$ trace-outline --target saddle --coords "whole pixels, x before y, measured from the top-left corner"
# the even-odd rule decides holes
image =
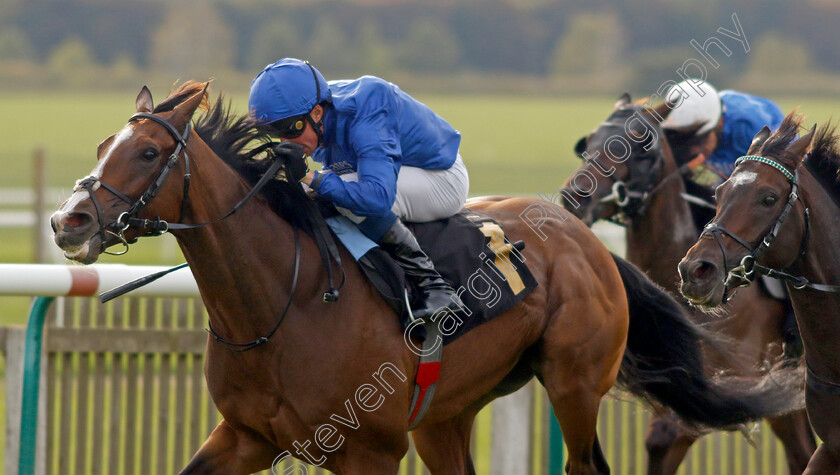
[[[510,243],[498,222],[466,208],[452,217],[426,223],[406,223],[443,278],[450,282],[465,304],[465,310],[458,315],[447,316],[447,321],[438,322],[444,344],[449,344],[470,330],[510,309],[537,287],[537,283],[527,266],[523,254],[524,242]],[[368,279],[397,313],[404,328],[412,323],[409,308],[418,293],[407,281],[401,268],[389,255],[368,238],[346,216],[334,215],[326,219],[330,228],[359,263]]]
[[[499,223],[466,208],[452,217],[427,223],[407,223],[421,247],[431,259],[440,275],[449,281],[465,305],[457,314],[449,311],[434,315],[426,322],[412,319],[410,308],[419,291],[411,287],[401,268],[390,256],[362,233],[354,223],[344,216],[333,214],[325,222],[358,262],[369,280],[399,316],[406,335],[422,340],[422,348],[406,341],[420,358],[408,421],[408,431],[416,428],[431,405],[440,372],[443,347],[475,327],[503,313],[518,303],[536,287],[537,283],[527,266],[523,254],[524,242],[509,243]]]

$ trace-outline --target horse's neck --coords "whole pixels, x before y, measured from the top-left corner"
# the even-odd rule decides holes
[[[809,208],[810,234],[808,240],[805,256],[793,265],[791,269],[802,273],[805,277],[814,282],[835,284],[840,286],[840,228],[836,225],[840,219],[840,210],[814,178],[807,173],[803,173],[800,189],[803,204]]]
[[[806,173],[803,173],[800,188],[803,203],[810,208],[810,235],[805,256],[791,266],[790,271],[795,274],[804,276],[813,283],[836,285],[840,285],[840,229],[836,226],[840,218],[840,210],[816,181]],[[840,378],[840,358],[836,353],[836,342],[840,337],[840,293],[830,292],[820,292],[808,289],[796,290],[788,286],[807,350],[809,364],[820,374],[827,376],[830,370],[834,378]]]
[[[289,295],[294,262],[293,228],[273,212],[261,197],[254,197],[236,213],[216,223],[193,230],[173,231],[194,275],[211,318],[214,329],[226,339],[238,341],[249,341],[264,335],[273,325],[272,319],[281,315]],[[192,152],[194,157],[202,157],[194,161],[188,207],[185,222],[194,223],[209,222],[224,216],[250,189],[241,177],[219,159],[204,144],[196,144],[196,148],[203,147],[200,154]]]
[[[656,186],[664,179],[669,179],[651,197],[646,207],[644,216],[635,220],[627,229],[627,249],[628,259],[642,269],[656,282],[673,292],[678,292],[677,265],[691,245],[696,241],[697,233],[688,204],[680,197],[680,193],[686,190],[681,176],[670,176],[677,172],[677,167],[668,147],[663,143],[663,164],[660,179]]]

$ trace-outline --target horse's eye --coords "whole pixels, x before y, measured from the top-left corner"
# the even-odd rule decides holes
[[[774,195],[771,194],[764,197],[762,201],[762,205],[766,207],[771,207],[778,201],[778,197]]]
[[[151,161],[158,157],[159,154],[157,150],[153,149],[147,149],[144,153],[143,151],[142,157],[144,160]]]

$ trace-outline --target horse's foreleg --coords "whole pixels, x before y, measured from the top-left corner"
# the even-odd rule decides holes
[[[468,411],[454,418],[429,426],[422,426],[411,433],[418,454],[432,474],[474,475],[475,471],[470,454],[470,444],[471,432],[476,412]]]
[[[816,441],[805,410],[801,410],[780,417],[768,418],[768,422],[776,435],[782,442],[784,446],[790,474],[801,474],[805,469],[816,448]]]
[[[576,388],[559,393],[548,389],[549,397],[554,409],[554,413],[562,430],[564,439],[568,449],[569,457],[566,467],[566,472],[571,475],[610,474],[597,441],[596,430],[596,423],[601,394],[580,388]]]
[[[666,418],[656,417],[651,423],[645,443],[648,454],[648,475],[670,475],[676,473],[690,447],[697,439]]]
[[[605,308],[600,301],[593,299],[581,299],[576,305],[568,304],[552,320],[546,329],[540,344],[540,352],[535,370],[537,376],[546,389],[555,415],[562,431],[569,455],[566,470],[569,475],[609,474],[610,470],[597,441],[596,426],[600,401],[615,382],[622,359],[627,331],[627,308]]]
[[[570,348],[554,348],[552,344],[547,342],[544,357],[537,373],[546,389],[556,417],[562,430],[569,456],[566,468],[567,474],[576,475],[609,474],[609,469],[597,439],[596,424],[601,399],[614,382],[617,365],[620,360],[620,347],[611,352],[603,352],[604,347],[589,346],[594,350],[589,352],[578,345],[578,355],[583,357],[576,360],[568,351],[575,351]]]
[[[186,467],[182,470],[180,474],[249,474],[269,468],[276,457],[281,453],[279,449],[257,434],[234,430],[223,420],[214,430]]]

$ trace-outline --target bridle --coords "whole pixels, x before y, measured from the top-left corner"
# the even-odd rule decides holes
[[[187,203],[190,183],[189,158],[186,152],[186,145],[192,129],[191,124],[187,123],[183,135],[168,121],[156,115],[147,113],[136,113],[129,119],[129,123],[141,119],[149,119],[163,126],[176,141],[176,147],[157,176],[137,200],[132,200],[123,193],[103,181],[98,177],[90,175],[78,181],[73,191],[87,190],[97,214],[97,218],[100,228],[98,233],[101,237],[103,248],[101,252],[113,255],[121,255],[127,253],[129,249],[129,243],[124,236],[124,232],[131,226],[150,230],[150,235],[160,235],[172,228],[170,224],[159,219],[151,220],[137,219],[139,214],[157,194],[170,175],[179,160],[179,156],[183,152],[185,168],[183,184],[183,195],[180,210],[179,222],[183,220]],[[119,199],[130,206],[128,210],[122,213],[112,223],[104,224],[103,218],[102,207],[94,193],[97,183]],[[106,233],[116,237],[125,248],[119,252],[110,252],[105,247]]]
[[[730,292],[739,287],[746,286],[752,283],[757,273],[789,282],[795,289],[809,288],[825,292],[840,292],[840,286],[813,283],[803,276],[796,276],[787,272],[762,265],[757,262],[769,248],[777,236],[780,230],[790,215],[797,201],[800,201],[799,186],[799,169],[792,173],[779,163],[766,157],[754,156],[742,156],[735,163],[736,167],[744,161],[756,161],[772,167],[784,175],[792,186],[783,209],[770,228],[757,245],[752,245],[740,237],[713,221],[706,226],[700,236],[701,238],[708,235],[713,237],[721,249],[725,273],[723,303],[727,302],[731,296]],[[726,265],[727,261],[725,249],[722,239],[723,234],[728,236],[751,253],[743,257],[737,266],[727,269]],[[794,262],[804,257],[807,251],[810,234],[810,210],[802,201],[804,224],[805,228],[797,257]]]
[[[123,193],[92,175],[85,177],[77,183],[74,191],[87,190],[96,210],[104,254],[122,255],[128,251],[129,243],[124,236],[124,232],[131,227],[149,231],[148,236],[156,236],[172,230],[193,229],[209,225],[225,219],[238,211],[273,178],[284,164],[282,160],[276,159],[244,198],[237,203],[231,210],[221,217],[208,222],[196,223],[182,223],[189,197],[190,174],[189,169],[189,159],[186,149],[192,126],[188,122],[182,135],[167,119],[149,113],[136,113],[129,119],[129,123],[136,120],[148,119],[164,127],[176,142],[175,148],[164,166],[153,181],[136,201],[132,200]],[[139,214],[157,194],[169,177],[179,160],[179,155],[183,155],[185,167],[183,194],[178,222],[172,223],[156,218],[151,220],[138,218]],[[208,321],[208,331],[215,340],[239,352],[249,350],[266,343],[276,332],[289,311],[297,286],[300,263],[300,246],[298,228],[293,226],[294,235],[295,259],[291,288],[288,300],[284,309],[273,328],[267,335],[248,342],[234,342],[226,340],[217,334]],[[130,208],[118,216],[116,220],[103,226],[102,208],[94,193],[94,188],[97,183],[121,200],[129,204]],[[108,253],[105,248],[106,233],[117,237],[126,248],[120,253]],[[330,291],[325,293],[324,301],[337,301],[338,291],[333,285],[331,269],[328,265]],[[139,280],[128,284],[118,292],[112,292],[111,299],[132,289],[150,282],[151,280],[137,279]],[[256,154],[266,150],[275,144],[269,142],[254,149],[251,153]],[[156,275],[154,279],[183,266],[178,266]],[[317,240],[321,249],[322,236]],[[341,264],[338,259],[339,269]]]
[[[803,276],[796,276],[790,273],[761,265],[757,261],[769,248],[800,197],[798,188],[799,169],[792,173],[779,163],[765,157],[755,156],[743,156],[736,161],[736,167],[744,161],[756,161],[772,167],[784,175],[791,182],[791,189],[784,208],[774,223],[758,245],[754,247],[736,235],[713,221],[704,230],[700,237],[709,234],[715,238],[723,254],[724,269],[726,269],[726,256],[721,234],[726,234],[751,252],[741,260],[738,266],[725,271],[723,302],[726,303],[730,297],[729,292],[739,287],[749,285],[754,279],[756,273],[786,281],[793,287],[800,290],[808,288],[822,292],[840,293],[840,285],[834,285],[813,283]],[[840,383],[816,374],[806,356],[805,361],[807,386],[815,391],[840,396]],[[809,208],[803,203],[803,216],[805,228],[798,255],[794,263],[803,257],[807,251],[810,234],[810,217]],[[730,287],[734,281],[735,287]]]
[[[660,180],[650,180],[643,190],[634,189],[634,185],[642,180],[630,180],[629,184],[612,176],[609,177],[613,182],[610,193],[599,200],[600,203],[613,203],[619,208],[620,213],[608,219],[612,222],[619,225],[626,226],[635,219],[643,217],[648,203],[653,196],[672,180],[685,174],[689,168],[689,164],[685,164],[670,173]],[[659,178],[664,162],[664,157],[660,152],[657,156],[657,161],[651,169],[650,175]]]
[[[615,224],[626,226],[634,220],[644,216],[647,205],[650,199],[667,184],[672,180],[687,173],[693,167],[693,162],[686,163],[659,180],[664,164],[665,158],[659,144],[645,155],[628,156],[627,160],[636,160],[646,157],[653,157],[655,161],[647,171],[640,171],[638,167],[628,166],[629,172],[627,181],[615,178],[614,173],[607,176],[612,182],[611,190],[609,194],[599,199],[599,203],[614,203],[620,212],[607,219]],[[614,121],[612,117],[603,123],[599,127],[624,127],[624,123]]]
[[[182,223],[189,198],[190,174],[189,157],[185,149],[192,127],[188,122],[182,135],[173,125],[162,117],[148,113],[137,113],[130,117],[129,122],[142,119],[148,119],[163,126],[176,141],[176,146],[157,176],[137,200],[132,200],[123,193],[95,176],[87,176],[78,182],[74,191],[87,190],[96,210],[104,247],[106,233],[117,237],[126,249],[118,253],[109,253],[104,248],[102,252],[117,255],[127,253],[129,242],[124,238],[124,233],[129,227],[150,231],[145,236],[156,236],[174,230],[193,229],[216,223],[236,213],[273,178],[284,164],[281,160],[275,160],[249,192],[224,215],[211,221],[199,223]],[[179,160],[180,155],[184,156],[185,171],[183,181],[183,191],[178,222],[170,223],[157,217],[153,219],[142,219],[137,217],[140,213],[158,193],[169,177]],[[113,222],[103,225],[102,208],[93,192],[96,183],[130,206],[128,210],[121,213]],[[259,146],[250,152],[252,156],[263,152],[276,144],[269,142]],[[136,242],[136,238],[130,242]]]

